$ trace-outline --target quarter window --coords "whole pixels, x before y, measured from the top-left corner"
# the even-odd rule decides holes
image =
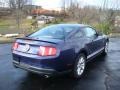
[[[81,30],[77,32],[74,36],[74,38],[79,38],[83,36],[83,32],[82,34]]]
[[[93,29],[88,27],[86,28],[84,28],[85,35],[88,37],[93,37],[96,33],[97,32]]]

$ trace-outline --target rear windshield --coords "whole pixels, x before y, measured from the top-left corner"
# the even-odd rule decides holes
[[[76,27],[68,26],[59,26],[55,25],[57,26],[49,26],[39,30],[39,31],[36,32],[28,36],[29,37],[38,39],[41,38],[47,38],[60,39],[64,39],[71,31],[76,29]]]

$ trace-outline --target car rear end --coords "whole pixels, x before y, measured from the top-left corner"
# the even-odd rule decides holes
[[[61,50],[60,51],[61,45],[59,45],[59,43],[63,43],[63,40],[49,40],[51,41],[47,40],[39,40],[27,38],[18,38],[14,44],[13,45],[12,51],[13,57],[13,63],[15,67],[17,67],[33,72],[45,75],[52,74],[56,74],[62,71],[63,64],[60,61],[60,56],[61,58],[60,54]]]
[[[54,25],[46,27],[32,34],[27,36],[24,38],[18,38],[15,43],[14,43],[12,52],[13,54],[13,63],[15,67],[17,67],[30,71],[42,74],[47,74],[60,73],[68,71],[72,68],[73,64],[74,55],[73,48],[71,48],[68,44],[66,47],[65,41],[66,37],[68,37],[76,27],[74,27],[70,25],[63,25],[59,24],[61,25]]]

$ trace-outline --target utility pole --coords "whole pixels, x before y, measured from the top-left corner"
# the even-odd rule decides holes
[[[20,0],[18,0],[18,4],[17,11],[17,20],[18,30],[20,30]]]

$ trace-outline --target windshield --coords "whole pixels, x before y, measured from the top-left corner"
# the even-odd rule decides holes
[[[75,27],[67,26],[59,26],[55,25],[53,26],[49,26],[39,30],[39,31],[36,32],[28,36],[29,37],[38,39],[41,38],[46,38],[59,39],[64,39],[71,31],[75,29]]]

